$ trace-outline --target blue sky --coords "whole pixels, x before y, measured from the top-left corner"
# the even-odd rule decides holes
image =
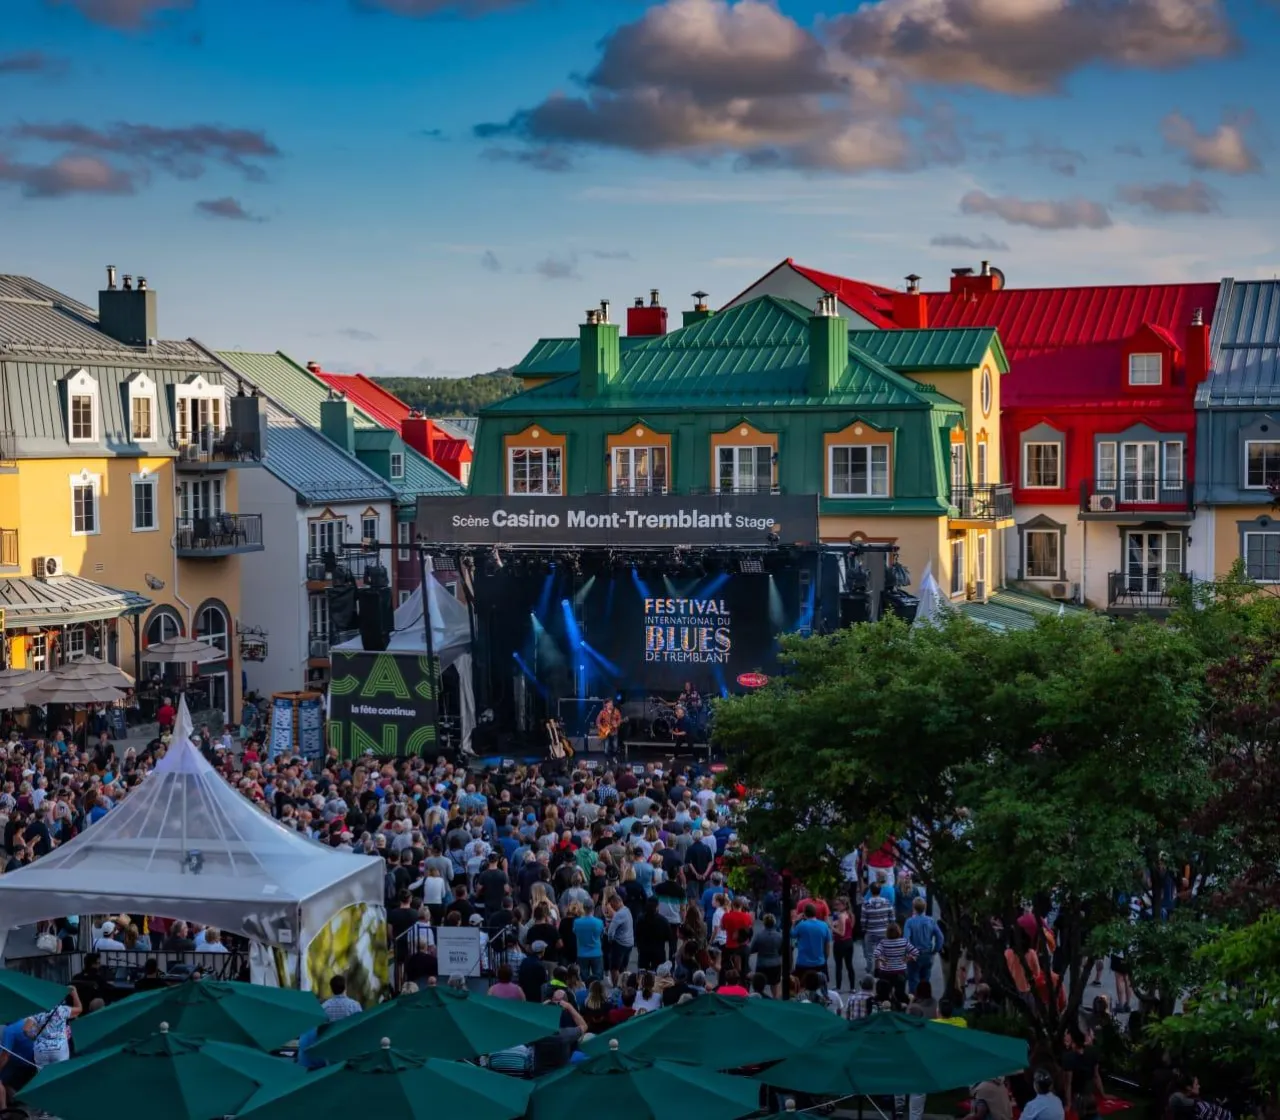
[[[159,292],[162,333],[226,347],[279,348],[333,367],[389,374],[467,374],[516,361],[538,335],[572,333],[586,308],[607,297],[618,307],[657,285],[674,311],[699,287],[723,303],[781,258],[894,286],[910,271],[941,288],[951,266],[994,260],[1015,286],[1272,276],[1280,271],[1274,104],[1280,84],[1280,4],[1252,0],[877,0],[863,5],[751,0],[524,0],[4,0],[0,64],[0,271],[29,274],[92,304],[106,264],[146,277]]]

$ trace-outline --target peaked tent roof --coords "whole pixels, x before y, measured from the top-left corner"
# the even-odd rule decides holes
[[[1200,405],[1271,408],[1280,405],[1280,280],[1239,282],[1227,277],[1222,282],[1211,333],[1211,376],[1198,388],[1196,401]]]
[[[233,789],[190,742],[191,722],[183,700],[171,745],[152,773],[101,820],[39,860],[0,878],[0,903],[5,929],[64,915],[132,910],[207,923],[274,946],[303,949],[334,914],[353,904],[384,905],[384,873],[382,859],[336,852],[286,828]]]

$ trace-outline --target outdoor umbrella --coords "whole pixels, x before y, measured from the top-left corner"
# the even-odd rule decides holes
[[[70,661],[52,672],[60,680],[88,680],[109,685],[122,690],[133,687],[134,678],[118,667],[95,657],[86,656]]]
[[[636,1016],[606,1034],[592,1038],[582,1048],[590,1055],[606,1053],[611,1040],[616,1039],[624,1053],[634,1058],[682,1060],[715,1069],[730,1069],[782,1059],[798,1052],[819,1034],[840,1029],[843,1022],[817,1004],[723,996],[711,994],[649,1014]]]
[[[0,709],[20,708],[27,706],[26,694],[49,678],[49,672],[44,670],[8,669],[0,671]]]
[[[755,1076],[759,1080],[775,1086],[823,1096],[898,1094],[920,1094],[948,1090],[1024,1069],[1028,1061],[1026,1041],[890,1012],[879,1012],[823,1037],[810,1047]]]
[[[230,981],[188,980],[172,987],[132,995],[75,1022],[75,1039],[78,1053],[83,1054],[151,1034],[164,1022],[185,1035],[269,1050],[285,1045],[326,1019],[319,1002],[312,993]]]
[[[142,655],[142,661],[149,663],[173,663],[200,664],[223,660],[227,656],[225,652],[208,643],[186,637],[177,637],[149,645]]]
[[[531,1084],[464,1063],[422,1057],[416,1054],[391,1049],[389,1039],[382,1038],[378,1049],[314,1072],[299,1086],[275,1090],[265,1089],[250,1101],[238,1117],[277,1120],[331,1116],[464,1117],[468,1120],[511,1120],[525,1113]]]
[[[52,671],[46,680],[29,689],[22,690],[26,704],[56,704],[77,705],[114,702],[123,698],[124,692],[102,680],[81,676],[62,676],[63,669]]]
[[[4,969],[0,971],[0,1019],[5,1025],[32,1014],[46,1012],[57,1006],[67,995],[67,987],[12,970]]]
[[[530,1100],[527,1120],[561,1120],[565,1117],[593,1115],[604,1104],[612,1120],[658,1120],[680,1115],[696,1116],[701,1120],[736,1120],[759,1110],[759,1085],[751,1080],[711,1071],[701,1066],[661,1060],[647,1060],[629,1056],[619,1051],[618,1039],[610,1039],[610,1050],[550,1075],[535,1083]]]
[[[161,1023],[159,1033],[46,1067],[21,1093],[22,1103],[66,1120],[96,1119],[120,1102],[144,1102],[143,1112],[173,1120],[208,1120],[232,1114],[260,1090],[277,1090],[306,1080],[306,1070],[295,1064],[246,1047],[170,1033],[166,1023]]]
[[[308,1048],[308,1054],[327,1060],[338,1060],[378,1049],[383,1036],[415,1039],[415,1050],[424,1056],[466,1060],[550,1036],[559,1030],[560,1011],[550,1006],[472,996],[467,992],[432,986],[397,998],[360,1015],[345,1019],[324,1031],[319,1042]]]

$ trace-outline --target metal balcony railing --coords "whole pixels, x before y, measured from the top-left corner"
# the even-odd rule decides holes
[[[262,521],[262,515],[224,513],[190,519],[180,519],[177,524],[177,551],[179,556],[193,557],[230,555],[243,552],[262,551],[264,547]]]
[[[1183,582],[1192,578],[1189,574],[1143,569],[1108,573],[1108,610],[1140,612],[1168,612],[1178,605],[1173,590]]]
[[[1192,488],[1186,480],[1146,476],[1138,478],[1126,477],[1119,478],[1103,477],[1082,481],[1080,508],[1084,514],[1143,514],[1161,511],[1190,512],[1192,503]]]
[[[199,429],[179,429],[175,441],[178,453],[178,466],[206,466],[212,463],[257,463],[261,458],[261,440],[259,431],[239,431],[228,428],[223,429],[206,426]]]
[[[992,521],[1007,519],[1013,516],[1012,484],[981,484],[952,487],[950,500],[959,520]]]

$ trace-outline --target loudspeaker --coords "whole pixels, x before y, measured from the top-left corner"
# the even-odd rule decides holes
[[[906,592],[899,587],[883,593],[883,604],[885,609],[901,618],[909,624],[915,621],[919,606],[919,598]]]
[[[335,582],[327,591],[330,633],[336,634],[355,629],[356,597],[356,590],[353,584],[345,582]]]
[[[840,622],[842,627],[848,627],[858,623],[873,621],[871,599],[869,593],[863,592],[848,592],[840,594]]]
[[[385,651],[388,647],[394,623],[390,588],[364,588],[357,593],[358,625],[364,649],[368,651]]]

